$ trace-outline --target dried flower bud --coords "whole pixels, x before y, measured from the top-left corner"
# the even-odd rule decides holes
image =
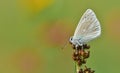
[[[80,50],[82,49],[82,46],[78,45],[80,46],[77,46],[77,49]]]
[[[79,50],[79,55],[83,56],[85,51],[83,50]]]
[[[81,59],[77,61],[78,65],[81,66],[82,64],[82,63]]]
[[[94,73],[96,71],[92,70],[90,69],[92,68],[87,68],[85,65],[84,73]]]
[[[92,70],[90,69],[92,68],[87,68],[85,65],[85,69],[81,68],[82,65],[82,64],[86,64],[86,59],[89,58],[90,54],[90,51],[86,50],[90,48],[90,46],[86,44],[81,45],[83,46],[77,45],[72,44],[73,50],[74,48],[73,56],[73,60],[78,63],[77,64],[80,68],[81,69],[77,69],[80,70],[76,72],[81,73],[94,73],[96,71]]]
[[[84,73],[83,69],[80,69],[78,73]]]
[[[73,56],[74,57],[72,57],[74,61],[77,61],[77,58]]]
[[[91,73],[94,73],[96,71],[92,70]]]
[[[79,56],[76,57],[77,60],[81,60]]]
[[[91,70],[92,69],[88,68],[84,70],[84,73],[91,73]]]
[[[90,45],[86,45],[88,46],[85,48],[89,49],[90,47]]]
[[[86,60],[84,58],[82,62],[84,64],[86,64]]]
[[[90,47],[90,45],[84,44],[83,45],[84,50],[85,49],[89,49]]]
[[[83,56],[84,59],[88,58],[90,54],[90,51],[88,51],[84,53]]]
[[[79,54],[76,50],[73,54],[74,57],[78,56]]]

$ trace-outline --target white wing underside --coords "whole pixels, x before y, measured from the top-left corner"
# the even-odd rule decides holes
[[[96,17],[95,13],[90,9],[87,9],[87,10],[83,15],[79,22],[74,34],[73,39],[80,39],[79,43],[80,42],[81,43],[85,43],[89,41],[98,37],[101,33],[101,29],[100,24],[97,18]]]

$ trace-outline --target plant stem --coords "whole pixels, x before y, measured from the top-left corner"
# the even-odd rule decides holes
[[[80,68],[75,61],[75,68],[74,73],[78,73]]]
[[[77,65],[75,61],[75,68],[74,73],[77,73]]]
[[[76,71],[78,72],[76,73],[79,73],[79,68],[80,68],[77,64],[76,68],[77,67]]]

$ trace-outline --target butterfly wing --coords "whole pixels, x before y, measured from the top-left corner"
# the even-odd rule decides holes
[[[81,44],[83,42],[87,42],[98,37],[98,35],[99,37],[101,33],[101,29],[100,24],[95,14],[91,9],[87,9],[86,12],[85,12],[80,20],[78,25],[76,29],[74,34],[73,39],[80,39],[81,41],[80,40]]]

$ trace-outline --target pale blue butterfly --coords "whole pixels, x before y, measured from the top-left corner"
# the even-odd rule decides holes
[[[92,11],[94,10],[88,9],[86,11],[81,18],[78,24],[74,34],[70,39],[69,42],[75,46],[77,48],[79,46],[81,46],[94,39],[98,37],[99,35],[100,37],[101,32],[101,28],[100,23],[97,18],[94,12]]]

